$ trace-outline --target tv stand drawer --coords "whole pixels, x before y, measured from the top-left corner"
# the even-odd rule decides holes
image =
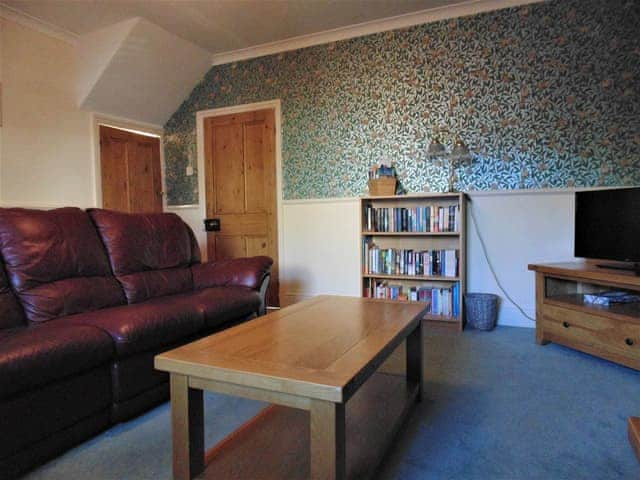
[[[552,341],[615,361],[635,368],[640,369],[640,323],[612,318],[547,304],[543,308],[542,320],[545,337]]]

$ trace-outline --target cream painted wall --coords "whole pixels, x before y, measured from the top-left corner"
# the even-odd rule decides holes
[[[180,216],[191,228],[194,232],[202,253],[204,257],[206,254],[206,244],[207,240],[203,222],[204,218],[199,206],[187,207],[174,207],[166,206],[165,211],[174,213]]]
[[[3,75],[4,44],[4,20],[0,17],[0,120],[2,119],[3,111],[4,95],[2,87]],[[0,121],[0,166],[2,163],[2,140],[3,132],[2,121]],[[0,170],[0,188],[2,183],[1,178],[1,167]],[[1,198],[1,190],[0,192],[0,200]]]
[[[488,255],[502,284],[507,291],[529,316],[535,317],[534,273],[527,270],[527,264],[568,260],[573,260],[573,206],[574,192],[567,190],[530,191],[479,193],[471,194],[470,206],[476,218],[480,232],[485,242]],[[535,327],[535,323],[525,318],[500,292],[491,274],[470,218],[468,223],[467,250],[469,261],[467,275],[468,291],[495,293],[500,296],[499,324],[505,325]]]
[[[359,280],[360,258],[358,237],[359,231],[359,201],[352,199],[337,199],[333,200],[284,201],[283,208],[284,250],[281,263],[281,304],[287,305],[300,299],[319,294],[360,295]]]
[[[3,205],[36,206],[40,207],[70,205],[85,207],[95,205],[91,114],[76,108],[76,71],[74,47],[67,43],[5,19],[0,19],[2,23],[2,55],[3,113],[2,142],[0,148],[0,200]]]

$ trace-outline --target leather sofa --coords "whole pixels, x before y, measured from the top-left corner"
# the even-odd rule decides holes
[[[0,427],[0,478],[11,478],[86,439],[115,423],[127,420],[168,398],[168,377],[153,369],[153,357],[158,353],[263,313],[272,260],[266,256],[202,263],[193,231],[175,214],[128,214],[98,209],[63,208],[54,210],[0,209]]]

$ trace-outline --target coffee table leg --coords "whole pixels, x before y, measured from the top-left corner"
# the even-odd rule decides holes
[[[187,376],[178,374],[170,374],[170,380],[173,452],[173,479],[178,480],[190,480],[204,470],[204,427],[203,404],[203,391],[189,388]]]
[[[310,411],[310,440],[311,480],[344,480],[346,476],[345,414],[345,404],[318,400],[312,400]]]
[[[423,395],[424,373],[423,368],[424,342],[423,335],[423,323],[421,320],[418,325],[406,339],[406,374],[407,380],[418,383],[418,392],[417,401],[421,402]]]

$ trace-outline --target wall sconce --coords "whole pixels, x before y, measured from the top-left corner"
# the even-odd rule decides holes
[[[434,129],[434,136],[427,150],[427,155],[430,159],[439,161],[443,163],[447,162],[448,172],[448,185],[447,192],[453,192],[456,178],[456,171],[459,167],[471,165],[472,159],[471,153],[465,143],[459,138],[452,142],[452,146],[450,150],[440,141],[440,136],[444,135],[450,136],[450,132],[445,128]]]

